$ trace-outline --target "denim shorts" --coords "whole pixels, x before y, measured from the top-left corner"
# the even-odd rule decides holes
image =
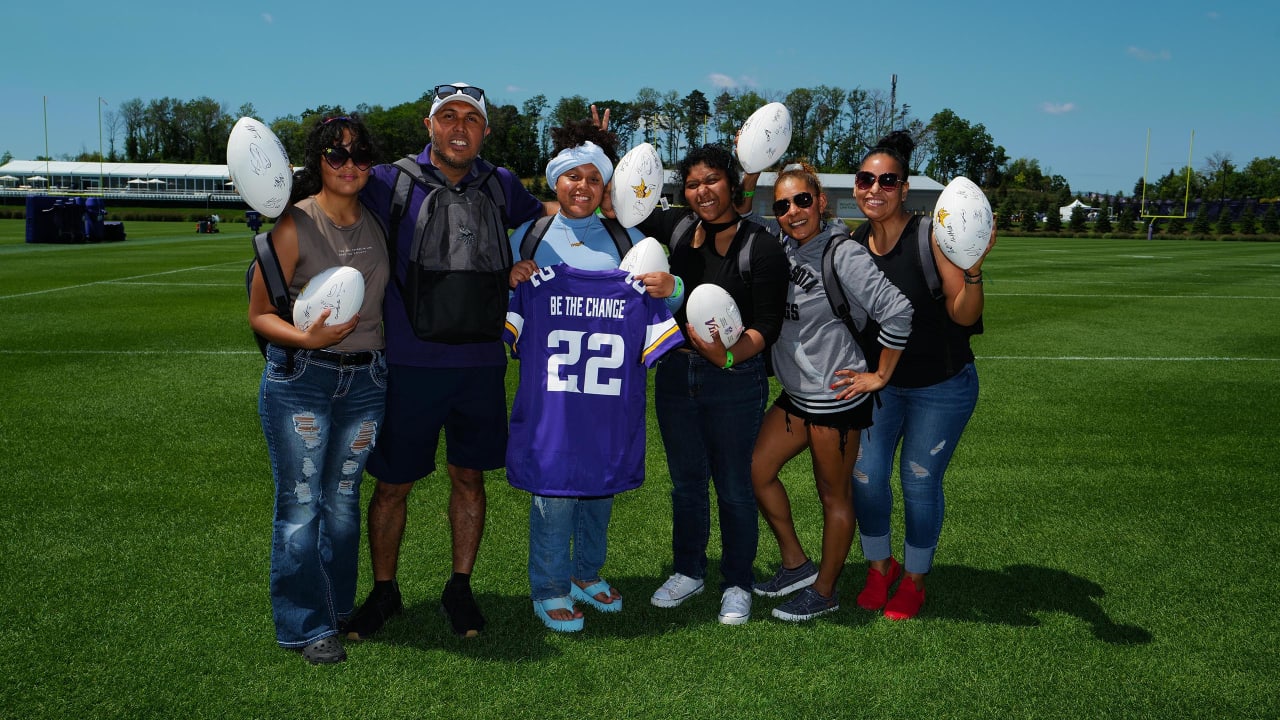
[[[436,455],[442,429],[444,433],[447,463],[474,471],[504,468],[508,435],[505,366],[491,366],[456,368],[432,368],[392,364],[388,366],[386,413],[378,441],[367,464],[367,471],[381,483],[402,484],[415,482],[436,470]]]

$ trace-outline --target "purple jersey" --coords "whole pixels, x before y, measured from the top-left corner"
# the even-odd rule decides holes
[[[664,301],[650,297],[641,285],[621,270],[587,271],[559,264],[541,269],[530,281],[521,283],[513,293],[507,317],[505,337],[520,365],[520,381],[512,411],[507,457],[507,477],[512,486],[540,495],[570,497],[608,496],[640,486],[644,478],[647,368],[668,351],[684,341]]]

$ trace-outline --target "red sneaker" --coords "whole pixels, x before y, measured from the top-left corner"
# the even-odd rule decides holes
[[[903,579],[893,597],[885,607],[884,613],[885,617],[894,620],[902,620],[914,618],[918,613],[925,600],[925,589],[916,586],[912,578],[908,577]]]
[[[889,587],[902,575],[902,568],[896,559],[890,557],[890,566],[887,573],[882,574],[872,567],[868,568],[866,583],[864,588],[858,595],[856,601],[859,606],[867,610],[875,611],[885,606],[888,596]]]

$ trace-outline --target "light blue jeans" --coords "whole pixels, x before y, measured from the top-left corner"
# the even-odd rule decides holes
[[[854,501],[864,556],[870,561],[884,560],[893,554],[890,532],[893,495],[890,482],[896,451],[901,443],[899,466],[905,516],[904,568],[907,572],[924,574],[931,570],[944,516],[943,477],[961,435],[976,406],[979,388],[975,366],[971,362],[959,373],[946,381],[922,388],[903,388],[890,385],[880,391],[880,404],[874,409],[873,426],[862,431],[859,456],[853,474]]]
[[[614,497],[587,498],[532,496],[529,523],[530,532],[528,569],[532,601],[569,596],[571,578],[590,583],[598,582],[607,555],[607,531]]]
[[[270,596],[278,644],[294,649],[335,634],[339,620],[352,614],[357,578],[360,535],[360,485],[365,464],[383,417],[386,381],[385,356],[380,352],[363,365],[344,365],[315,358],[307,351],[295,350],[290,363],[287,350],[270,345],[259,396],[259,412],[276,486],[270,569]]]

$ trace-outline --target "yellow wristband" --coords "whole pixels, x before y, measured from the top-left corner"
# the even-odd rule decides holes
[[[732,367],[734,363],[734,358],[732,352],[726,349],[726,359],[723,369],[728,369]]]

